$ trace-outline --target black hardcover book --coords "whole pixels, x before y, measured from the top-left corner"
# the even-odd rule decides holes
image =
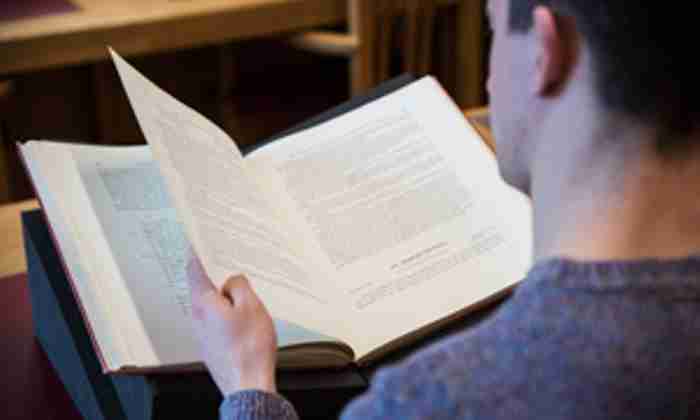
[[[23,220],[30,289],[36,335],[71,397],[84,417],[88,419],[136,419],[143,420],[180,418],[217,419],[221,395],[207,372],[104,374],[99,352],[85,323],[79,301],[73,291],[44,215],[38,210],[23,214]],[[359,367],[354,365],[338,370],[281,371],[278,375],[278,386],[280,393],[289,399],[304,419],[336,418],[346,404],[367,388],[368,380],[378,368],[400,360],[415,350],[447,335],[464,329],[486,316],[506,294],[505,290],[449,317],[414,335],[412,345],[395,346],[396,350]],[[357,98],[328,111],[260,144],[266,144],[293,133],[317,125],[362,106],[410,84],[414,79],[409,76],[404,76],[383,84],[365,96]]]
[[[103,375],[100,362],[91,342],[91,336],[85,324],[45,219],[39,209],[22,215],[31,299],[36,336],[81,414],[87,419],[118,419],[143,420],[180,418],[217,419],[221,396],[208,373],[129,375]],[[335,418],[345,404],[366,389],[367,383],[358,369],[352,367],[344,370],[281,372],[278,378],[279,391],[293,403],[303,418]],[[399,89],[413,81],[413,77],[405,75],[380,85],[365,96],[354,98],[345,103],[261,143],[263,145],[282,137],[324,122]]]
[[[100,363],[91,344],[91,340],[63,269],[44,218],[40,210],[23,213],[22,218],[33,317],[36,337],[78,409],[85,419],[108,420],[118,419],[143,420],[181,418],[217,419],[221,395],[207,372],[143,375],[103,374]],[[344,370],[280,372],[278,376],[278,386],[281,393],[293,403],[303,418],[335,418],[345,404],[366,389],[366,382],[357,369],[349,368]]]
[[[43,215],[39,209],[22,213],[22,220],[35,334],[66,389],[84,418],[100,420],[124,419],[139,420],[182,418],[217,419],[221,395],[207,373],[134,375],[111,375],[103,374],[89,336]],[[379,363],[363,369],[350,368],[342,371],[316,371],[282,372],[278,377],[280,392],[293,403],[302,418],[309,419],[335,418],[350,400],[365,391],[371,377],[379,367],[399,361],[414,351],[446,336],[474,325],[491,313],[493,306],[457,321],[410,346],[388,356]]]

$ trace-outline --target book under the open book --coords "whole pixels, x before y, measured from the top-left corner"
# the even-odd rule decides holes
[[[95,146],[31,140],[20,147],[105,372],[174,371],[202,367],[193,331],[185,270],[190,246],[198,253],[209,276],[219,285],[232,274],[245,273],[276,321],[280,368],[340,367],[353,363],[364,365],[511,289],[525,274],[531,263],[531,211],[528,199],[502,182],[494,156],[436,81],[428,76],[349,112],[266,145],[245,156],[222,130],[157,87],[112,51],[112,56],[148,146]]]

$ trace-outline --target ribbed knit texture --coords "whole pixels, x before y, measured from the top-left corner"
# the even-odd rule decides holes
[[[582,263],[563,259],[548,260],[535,266],[510,299],[491,317],[475,328],[448,338],[410,357],[400,364],[381,370],[374,378],[370,390],[347,407],[342,419],[510,419],[679,419],[700,418],[700,256],[674,260],[615,261]],[[283,398],[255,392],[243,392],[229,396],[221,407],[222,419],[297,419],[296,415]]]
[[[224,400],[220,408],[221,419],[251,420],[262,419],[296,419],[298,418],[291,404],[286,400],[276,395],[265,392],[248,390],[236,393]]]

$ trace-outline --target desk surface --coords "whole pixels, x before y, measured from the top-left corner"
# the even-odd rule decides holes
[[[12,275],[26,271],[26,266],[22,235],[22,228],[20,216],[22,211],[37,208],[39,203],[35,200],[29,200],[0,206],[0,237],[3,241],[0,245],[0,283],[4,282],[4,278]]]
[[[0,349],[0,362],[3,368],[0,397],[0,411],[3,419],[14,420],[32,419],[55,420],[79,420],[81,417],[54,371],[47,357],[34,337],[28,286],[25,274],[0,281],[0,326],[2,345]]]
[[[196,46],[305,28],[335,22],[345,18],[344,1],[328,0],[71,0],[79,7],[77,11],[4,22],[0,26],[0,75],[23,72],[44,68],[102,60],[108,58],[105,46],[110,45],[124,55],[142,54]]]
[[[347,0],[70,0],[80,8],[76,11],[1,22],[0,31],[0,76],[56,66],[103,60],[107,58],[105,46],[110,45],[123,55],[143,54],[226,42],[230,40],[246,38],[304,29],[344,21],[347,16]],[[454,3],[456,0],[440,0],[441,3]]]

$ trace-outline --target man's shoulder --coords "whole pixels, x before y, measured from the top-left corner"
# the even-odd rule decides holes
[[[504,370],[508,362],[501,359],[504,352],[508,352],[509,346],[500,346],[500,322],[496,316],[481,323],[478,327],[453,335],[418,352],[399,363],[379,370],[372,379],[370,392],[352,403],[345,414],[345,419],[404,418],[461,418],[479,415],[481,410],[510,392],[510,384],[489,384],[489,378],[508,378]]]
[[[497,315],[477,327],[448,337],[408,357],[401,363],[382,369],[375,375],[374,380],[379,386],[389,388],[401,398],[423,398],[434,399],[444,393],[444,397],[452,396],[457,399],[464,399],[464,391],[474,385],[475,373],[492,369],[495,375],[502,363],[503,354],[508,352],[510,347],[502,345],[512,334],[506,331],[507,327]]]

